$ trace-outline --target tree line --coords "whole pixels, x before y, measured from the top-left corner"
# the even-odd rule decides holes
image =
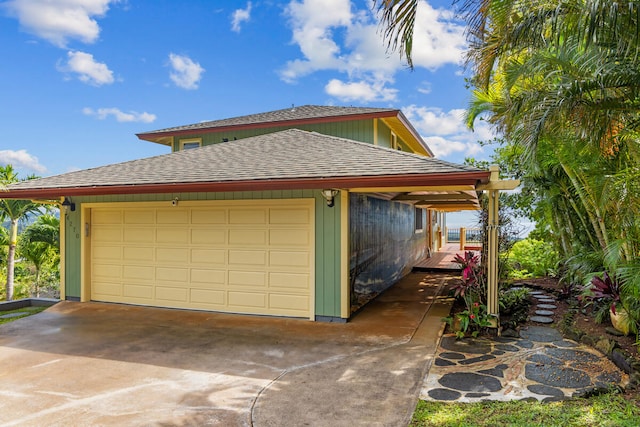
[[[498,134],[494,159],[506,176],[522,180],[521,192],[512,197],[513,205],[537,224],[532,235],[552,243],[560,257],[559,272],[566,287],[588,294],[593,278],[606,274],[621,292],[617,297],[635,323],[637,333],[640,321],[640,142],[640,1],[560,0],[462,0],[453,2],[460,17],[465,20],[469,46],[466,58],[472,92],[467,114],[467,122],[471,129],[478,120],[487,120]],[[399,50],[411,66],[414,26],[419,0],[374,0],[382,16],[381,27],[390,49]]]

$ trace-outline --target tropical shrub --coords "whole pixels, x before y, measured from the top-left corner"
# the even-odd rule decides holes
[[[531,238],[528,238],[515,243],[508,254],[508,261],[511,272],[511,277],[515,278],[536,277],[555,276],[558,260],[558,255],[552,244],[544,241]]]

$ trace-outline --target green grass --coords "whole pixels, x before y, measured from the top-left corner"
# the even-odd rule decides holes
[[[49,307],[33,307],[29,306],[31,307],[26,307],[14,310],[4,311],[0,311],[0,316],[11,313],[18,313],[25,314],[21,316],[17,316],[9,318],[0,318],[0,324],[8,323],[9,322],[28,316],[39,313]]]
[[[579,398],[558,402],[541,402],[519,401],[503,402],[491,401],[475,403],[448,403],[419,401],[410,427],[455,427],[507,426],[530,427],[536,426],[553,427],[581,427],[585,426],[638,427],[640,423],[640,397],[636,396],[631,400],[626,400],[622,395],[606,394],[584,399]]]

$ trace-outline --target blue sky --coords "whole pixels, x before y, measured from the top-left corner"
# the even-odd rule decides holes
[[[0,0],[0,110],[0,120],[4,143],[0,144],[0,164],[12,164],[24,178],[27,174],[46,176],[166,153],[169,148],[137,139],[134,134],[157,129],[308,104],[388,107],[401,108],[440,159],[461,163],[468,155],[484,160],[491,154],[476,142],[493,138],[490,129],[480,121],[473,133],[467,130],[461,118],[471,96],[464,83],[464,23],[455,17],[450,1],[430,0],[420,2],[414,37],[414,70],[410,71],[397,53],[386,51],[371,0],[210,1],[129,0]]]

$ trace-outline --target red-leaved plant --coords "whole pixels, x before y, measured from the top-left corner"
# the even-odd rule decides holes
[[[605,271],[601,277],[595,276],[592,278],[589,286],[588,291],[585,295],[588,299],[596,300],[604,303],[608,303],[614,315],[616,314],[616,303],[620,301],[620,283],[616,280],[611,278],[607,272]]]

